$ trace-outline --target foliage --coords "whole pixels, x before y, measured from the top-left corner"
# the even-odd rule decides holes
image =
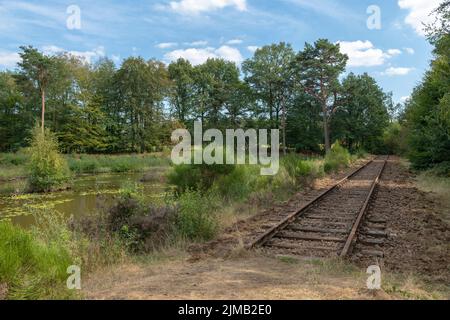
[[[302,158],[295,154],[290,155],[286,156],[281,159],[281,167],[285,169],[288,175],[292,181],[294,185],[297,185],[309,181],[309,179],[321,176],[323,173],[323,168],[318,162],[318,161],[302,159]]]
[[[0,151],[14,151],[28,145],[29,129],[33,127],[36,118],[40,116],[41,89],[45,89],[46,106],[45,123],[57,137],[62,151],[66,153],[141,153],[159,151],[169,144],[172,131],[176,128],[193,129],[193,121],[202,120],[204,128],[216,128],[222,130],[230,128],[281,128],[283,144],[301,151],[320,152],[325,129],[325,141],[339,139],[354,150],[363,141],[369,146],[362,146],[370,151],[378,143],[385,124],[382,120],[389,103],[381,98],[376,84],[363,77],[342,87],[339,78],[345,68],[346,56],[339,52],[339,46],[322,39],[296,53],[288,43],[267,45],[257,50],[254,56],[242,63],[242,76],[235,63],[221,59],[210,59],[201,65],[192,66],[188,61],[181,59],[167,66],[159,61],[133,57],[124,60],[118,69],[112,60],[104,58],[92,63],[67,53],[47,56],[32,47],[23,47],[17,72],[0,72]],[[102,172],[107,166],[97,167],[97,160],[89,160],[87,164],[79,163],[82,168],[74,168],[78,172]],[[134,171],[124,162],[111,171]],[[350,112],[353,126],[348,125],[347,113]]]
[[[435,45],[434,55],[434,59],[431,64],[431,69],[426,73],[422,82],[414,91],[406,107],[404,123],[408,134],[408,155],[415,169],[427,169],[444,162],[449,161],[450,147],[450,59],[449,51],[450,47],[450,34],[446,33],[442,33],[440,28],[448,27],[450,12],[450,3],[447,1],[442,4],[438,11],[442,23],[437,24],[435,29],[429,30],[431,42]]]
[[[331,151],[325,156],[324,171],[327,173],[341,169],[348,166],[351,161],[351,156],[348,150],[347,150],[337,141],[332,147]]]
[[[31,190],[38,192],[46,192],[63,186],[70,179],[70,172],[66,160],[58,153],[58,144],[53,134],[47,129],[43,133],[39,127],[35,127],[33,133],[33,137],[30,149],[29,174],[28,180]]]
[[[46,244],[40,241],[34,236],[28,232],[14,226],[8,222],[0,222],[0,283],[6,283],[7,287],[7,299],[57,299],[73,297],[73,293],[68,292],[66,285],[66,281],[68,277],[67,268],[73,264],[68,250],[58,244]]]
[[[306,43],[304,50],[297,55],[295,68],[297,72],[296,77],[303,91],[317,100],[321,107],[323,121],[325,148],[328,153],[331,149],[329,126],[331,118],[338,104],[337,98],[340,86],[339,79],[340,74],[344,72],[348,60],[348,56],[341,53],[339,44],[332,44],[329,40],[323,39],[319,39],[313,45]]]
[[[394,122],[389,125],[386,129],[383,134],[383,142],[384,148],[383,153],[388,154],[404,155],[407,151],[406,138],[406,132],[404,127],[398,122]]]
[[[123,155],[119,156],[105,155],[76,155],[68,156],[68,161],[70,169],[74,172],[79,174],[84,173],[99,173],[112,172],[116,173],[131,172],[137,172],[144,171],[150,168],[160,166],[169,166],[170,162],[169,158],[148,154],[150,155]]]
[[[177,187],[178,193],[182,193],[188,190],[195,190],[204,191],[211,188],[216,180],[231,173],[236,169],[236,165],[218,164],[208,165],[204,163],[202,164],[191,164],[187,165],[185,164],[174,166],[173,170],[168,175],[168,182]],[[224,151],[224,160],[226,156]]]
[[[260,175],[260,166],[254,165],[237,165],[234,170],[227,174],[217,178],[212,187],[216,194],[220,194],[225,201],[238,201],[246,199],[250,194],[264,189],[269,185],[271,181],[269,177]]]
[[[389,115],[386,107],[390,104],[390,95],[386,95],[379,86],[374,79],[367,74],[357,76],[351,72],[342,82],[342,92],[339,98],[339,105],[331,122],[332,126],[333,138],[340,140],[346,146],[352,151],[362,148],[370,152],[378,152],[383,143],[382,139],[383,133],[389,122]]]
[[[295,58],[295,53],[291,45],[281,42],[282,43],[269,45],[256,50],[254,57],[245,61],[242,67],[246,81],[252,90],[257,101],[253,109],[256,117],[268,116],[268,120],[263,124],[269,128],[281,128],[282,132],[283,144],[286,148],[286,132],[287,110],[293,91],[293,84],[292,65]]]
[[[176,218],[176,229],[179,235],[184,238],[195,241],[211,240],[218,230],[217,216],[215,217],[214,212],[219,202],[217,196],[213,193],[209,192],[205,194],[197,191],[187,191],[182,194],[178,200],[179,212]]]

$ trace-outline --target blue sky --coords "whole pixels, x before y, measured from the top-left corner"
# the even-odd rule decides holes
[[[18,57],[18,48],[22,45],[32,45],[49,54],[68,51],[92,61],[102,56],[109,56],[119,65],[123,58],[134,55],[139,55],[145,58],[155,58],[168,62],[179,57],[184,57],[196,64],[201,63],[209,57],[222,57],[239,63],[252,56],[252,52],[258,47],[280,41],[290,42],[296,50],[301,50],[305,42],[313,42],[319,38],[327,38],[334,42],[341,42],[342,50],[351,57],[347,70],[359,73],[367,72],[375,78],[386,91],[392,91],[397,102],[410,95],[412,89],[421,79],[429,64],[432,49],[423,35],[422,21],[430,22],[429,12],[439,4],[440,0],[224,0],[94,0],[36,0],[26,1],[0,0],[0,69],[13,69]],[[367,10],[373,4],[380,9],[381,29],[369,29],[366,22],[374,11]],[[81,24],[80,28],[72,22],[79,20]]]

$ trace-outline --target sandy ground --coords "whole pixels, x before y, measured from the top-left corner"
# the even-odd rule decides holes
[[[440,218],[439,207],[424,193],[415,188],[413,176],[400,163],[400,159],[394,158],[386,170],[381,187],[370,209],[389,217],[390,236],[384,249],[387,258],[379,262],[382,267],[383,290],[373,293],[366,289],[366,269],[372,262],[363,259],[351,262],[336,260],[296,260],[289,257],[270,256],[258,251],[248,252],[238,248],[254,236],[262,226],[290,210],[346,174],[318,181],[313,189],[298,193],[290,201],[267,210],[246,221],[241,221],[225,232],[218,240],[204,246],[191,248],[190,252],[176,250],[167,252],[160,260],[149,260],[126,264],[98,272],[83,280],[83,291],[86,299],[449,299],[449,227]]]

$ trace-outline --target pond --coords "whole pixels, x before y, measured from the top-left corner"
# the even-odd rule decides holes
[[[70,216],[79,217],[97,212],[113,204],[115,198],[119,193],[120,189],[127,183],[137,183],[143,192],[146,198],[164,199],[167,191],[167,185],[159,179],[167,168],[157,168],[150,172],[146,173],[108,174],[85,176],[81,176],[74,178],[71,190],[66,191],[43,194],[4,195],[0,195],[0,219],[10,219],[13,223],[26,228],[29,227],[35,223],[35,219],[32,213],[39,209],[46,208],[57,210],[69,218]],[[0,182],[3,190],[13,190],[19,184],[26,183],[23,181],[14,181],[12,182]]]

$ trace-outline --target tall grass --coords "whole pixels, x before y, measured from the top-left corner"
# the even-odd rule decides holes
[[[351,162],[352,158],[348,150],[343,147],[338,141],[332,147],[331,151],[325,156],[324,171],[328,173],[342,169],[348,167]]]
[[[63,246],[56,243],[46,243],[42,242],[30,233],[12,225],[10,222],[0,222],[0,284],[3,283],[7,285],[7,299],[57,299],[73,297],[73,292],[69,292],[66,287],[67,269],[73,263],[68,250]]]
[[[178,205],[179,211],[176,217],[176,232],[183,238],[194,241],[200,241],[211,240],[215,235],[218,229],[218,220],[215,212],[220,206],[220,200],[217,195],[211,192],[204,194],[197,191],[187,191],[178,198]]]
[[[115,173],[134,172],[141,172],[153,167],[162,166],[170,166],[170,158],[153,155],[116,155],[118,156],[110,155],[71,155],[67,157],[70,169],[75,173],[80,174],[86,174],[107,173],[111,172]]]

